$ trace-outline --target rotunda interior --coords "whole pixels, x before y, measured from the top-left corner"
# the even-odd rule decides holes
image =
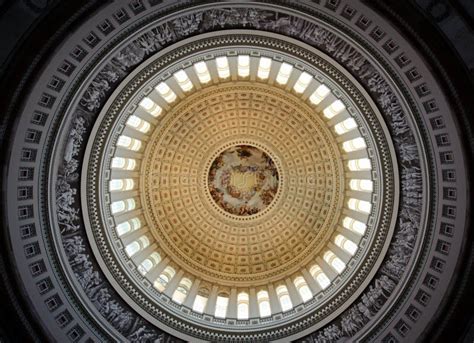
[[[403,2],[331,0],[309,1],[179,1],[133,0],[64,2],[26,0],[0,3],[0,24],[11,30],[13,38],[5,40],[2,111],[2,250],[0,262],[2,278],[0,339],[7,341],[138,342],[421,342],[470,341],[474,338],[472,249],[470,172],[472,160],[473,74],[472,49],[465,48],[474,37],[472,22],[474,7],[462,1],[409,1]]]

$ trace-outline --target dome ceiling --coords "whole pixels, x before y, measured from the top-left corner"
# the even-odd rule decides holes
[[[412,46],[365,4],[330,0],[325,5],[306,2],[278,6],[266,3],[180,3],[172,5],[134,1],[108,4],[74,32],[81,44],[68,43],[51,56],[51,67],[43,72],[32,94],[27,97],[17,137],[9,173],[15,194],[31,189],[42,198],[32,204],[21,198],[7,205],[18,215],[11,227],[32,228],[45,239],[28,243],[55,258],[28,260],[29,269],[21,277],[29,278],[46,273],[65,287],[54,299],[57,305],[78,306],[82,311],[67,311],[71,321],[78,321],[74,335],[101,340],[152,341],[162,337],[192,341],[253,341],[296,340],[326,342],[344,339],[397,342],[410,330],[423,330],[423,308],[447,287],[440,274],[460,252],[461,233],[457,236],[453,228],[465,226],[463,217],[454,215],[465,208],[463,156],[456,122],[438,84]]]

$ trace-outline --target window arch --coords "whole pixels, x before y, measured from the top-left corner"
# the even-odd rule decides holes
[[[140,140],[123,135],[122,135],[118,137],[117,145],[119,146],[129,150],[136,151],[140,150],[142,143]]]
[[[339,258],[331,251],[327,251],[324,255],[324,260],[339,273],[340,273],[344,270],[346,266],[344,262]]]
[[[349,217],[345,217],[343,220],[343,226],[349,230],[350,230],[359,234],[362,235],[365,233],[366,228],[366,224]]]
[[[237,318],[240,319],[248,319],[249,317],[249,297],[248,293],[244,292],[242,292],[238,294],[237,299]]]
[[[198,293],[194,300],[193,307],[193,311],[200,313],[203,313],[206,307],[209,295],[209,291],[207,289],[203,288],[198,291]]]
[[[128,119],[126,124],[132,128],[140,132],[145,133],[146,133],[150,130],[151,126],[149,122],[135,115],[131,115]]]
[[[136,166],[136,160],[131,158],[115,157],[112,160],[111,168],[115,169],[130,170],[134,170]]]
[[[322,270],[319,265],[313,265],[310,269],[310,273],[312,276],[323,290],[329,286],[330,284],[330,280]]]
[[[157,252],[153,252],[150,256],[141,263],[137,268],[142,275],[144,275],[148,272],[161,261],[161,257],[159,253]]]
[[[131,257],[148,246],[150,242],[147,236],[141,236],[141,237],[134,241],[128,244],[125,249],[129,257]]]
[[[206,63],[201,61],[194,64],[194,68],[197,76],[198,76],[200,83],[204,84],[209,82],[210,80],[211,82],[211,76],[207,67]]]
[[[352,171],[356,171],[371,170],[371,161],[367,158],[360,158],[362,159],[349,160],[348,163],[348,168]]]
[[[358,246],[353,242],[342,235],[340,234],[338,234],[335,238],[335,244],[349,253],[349,254],[354,255],[357,250]]]
[[[217,296],[216,302],[215,313],[215,317],[221,318],[225,318],[227,314],[227,310],[229,301],[229,297],[225,294],[221,294]]]
[[[111,204],[111,210],[112,214],[115,214],[128,211],[135,209],[136,205],[136,203],[134,199],[130,198],[125,200],[116,201]]]
[[[175,274],[175,270],[171,266],[167,266],[160,275],[155,281],[154,283],[154,287],[161,292],[163,292],[169,282],[173,278]]]
[[[109,184],[109,187],[110,191],[125,191],[132,190],[134,187],[134,180],[132,179],[126,178],[128,179],[112,179]]]
[[[144,110],[152,116],[154,117],[158,117],[162,112],[162,108],[150,99],[151,98],[145,97],[139,104]]]
[[[370,202],[357,199],[353,198],[350,198],[348,201],[348,207],[353,210],[360,212],[367,213],[367,214],[370,213],[372,206]]]
[[[277,298],[278,296],[278,298],[283,312],[287,311],[293,308],[293,305],[287,288],[285,285],[281,285],[276,288]]]
[[[299,276],[295,278],[294,283],[295,286],[303,301],[303,302],[307,302],[309,300],[313,297],[313,295],[306,281],[302,276]]]
[[[179,304],[182,304],[188,295],[192,285],[192,281],[188,278],[182,278],[172,297],[172,300]]]
[[[268,292],[264,290],[262,290],[257,293],[257,300],[259,309],[260,317],[267,317],[271,315],[271,309]]]
[[[117,236],[122,236],[127,233],[134,231],[140,228],[141,226],[141,222],[139,218],[133,218],[129,220],[121,223],[116,226]]]

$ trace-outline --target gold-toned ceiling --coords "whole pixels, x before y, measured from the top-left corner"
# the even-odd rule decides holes
[[[158,245],[172,261],[193,275],[220,284],[248,286],[268,283],[290,274],[315,257],[327,243],[339,220],[344,196],[344,173],[341,153],[334,135],[320,116],[314,114],[314,110],[295,96],[279,87],[246,82],[238,82],[206,88],[182,100],[169,111],[156,128],[148,143],[142,164],[141,193],[145,216]],[[239,145],[248,145],[262,150],[274,161],[279,177],[278,189],[272,202],[263,210],[250,216],[241,216],[229,213],[215,202],[208,187],[210,169],[217,156],[225,150]]]

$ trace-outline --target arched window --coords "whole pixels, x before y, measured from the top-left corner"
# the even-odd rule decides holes
[[[195,312],[202,313],[204,312],[208,299],[209,293],[207,289],[200,289],[197,294],[194,301],[193,305],[193,309]]]
[[[237,318],[240,319],[248,319],[249,315],[249,296],[246,292],[242,292],[238,294],[237,299]]]
[[[221,318],[225,318],[227,313],[227,309],[229,300],[228,296],[224,294],[222,294],[217,296],[215,312],[215,317]]]
[[[133,179],[114,179],[110,181],[109,186],[110,191],[125,191],[132,190],[134,187],[134,183]]]
[[[177,97],[175,93],[173,91],[165,82],[162,82],[155,87],[155,88],[157,92],[161,95],[166,102],[171,103],[175,101]]]
[[[342,144],[342,146],[345,152],[351,152],[359,150],[366,148],[366,144],[364,139],[362,137],[358,137],[351,140],[347,141]]]
[[[223,78],[224,79],[229,77],[230,75],[230,71],[227,57],[223,56],[219,57],[217,57],[215,61],[219,78]]]
[[[348,229],[361,235],[363,235],[365,232],[366,228],[366,224],[349,217],[345,217],[343,220],[343,226]]]
[[[323,289],[327,288],[330,284],[330,280],[318,265],[313,265],[310,269],[310,273],[322,289]]]
[[[352,171],[357,171],[370,170],[371,168],[371,161],[367,158],[360,158],[362,159],[349,160],[348,163],[348,168]]]
[[[162,293],[165,289],[170,280],[174,277],[175,273],[175,271],[171,266],[167,266],[160,275],[155,281],[154,283],[154,287]]]
[[[122,200],[114,202],[111,205],[111,210],[112,214],[129,211],[134,209],[136,207],[136,203],[134,199],[130,198],[131,199]]]
[[[140,251],[140,243],[137,241],[133,241],[126,246],[125,250],[128,256],[130,257],[134,255],[139,251]]]
[[[308,301],[309,300],[313,297],[313,295],[306,281],[302,276],[299,276],[295,278],[294,282],[295,286],[303,301],[304,302]]]
[[[135,241],[134,241],[128,244],[125,249],[129,257],[133,256],[134,255],[148,246],[150,242],[147,236],[142,236]]]
[[[241,77],[245,77],[249,76],[250,72],[250,57],[247,55],[239,55],[238,58],[238,64],[237,66],[238,70],[238,75]]]
[[[322,84],[313,92],[309,99],[312,104],[314,105],[318,105],[330,92],[330,90],[326,85]]]
[[[353,210],[360,212],[366,213],[370,213],[371,209],[372,206],[370,202],[365,201],[357,199],[352,198],[348,200],[348,207]]]
[[[127,233],[134,231],[140,228],[141,227],[141,223],[139,219],[140,218],[133,218],[129,220],[121,223],[116,226],[116,229],[118,236],[122,236]]]
[[[148,113],[154,117],[158,117],[162,112],[162,108],[151,100],[150,98],[146,97],[138,104]]]
[[[340,135],[344,134],[354,129],[358,126],[356,122],[353,118],[349,118],[335,125],[334,128],[337,134]]]
[[[257,300],[259,308],[260,317],[267,317],[271,315],[271,309],[268,292],[264,290],[262,290],[257,293]]]
[[[258,78],[262,79],[266,79],[269,77],[270,71],[271,70],[272,60],[269,58],[265,57],[261,57],[259,63],[257,74]]]
[[[130,170],[131,170],[135,169],[136,165],[136,163],[135,159],[119,157],[114,157],[112,160],[111,167],[115,169]]]
[[[135,115],[131,115],[128,119],[127,121],[127,125],[138,131],[143,133],[147,133],[149,131],[151,127],[150,123],[143,119]]]
[[[288,81],[290,77],[293,70],[293,66],[285,62],[281,64],[281,65],[276,78],[276,82],[280,84],[281,85],[285,85]]]
[[[313,77],[309,74],[305,72],[303,72],[299,77],[293,88],[296,93],[303,93],[311,82],[312,78]]]
[[[207,82],[211,81],[211,76],[207,67],[206,63],[201,61],[195,64],[194,63],[194,67],[197,77],[198,75],[199,80],[202,84],[209,83]]]
[[[193,85],[191,81],[188,76],[184,70],[180,70],[174,74],[174,77],[178,84],[184,92],[190,91],[193,87]]]
[[[157,252],[153,252],[150,256],[141,263],[137,268],[139,272],[143,275],[144,275],[148,272],[156,265],[161,261],[161,257],[159,253]]]
[[[354,255],[358,248],[356,244],[350,240],[349,240],[342,235],[340,234],[338,234],[335,238],[335,244],[349,253],[349,254]]]
[[[344,270],[346,266],[344,262],[339,258],[331,251],[327,251],[324,255],[323,257],[325,261],[339,273],[340,273]]]
[[[373,183],[371,180],[367,180],[361,179],[363,180],[355,179],[351,179],[349,185],[350,183],[350,188],[353,190],[360,191],[371,192],[373,189]]]
[[[293,306],[287,287],[285,285],[281,285],[276,288],[276,293],[280,303],[283,312],[290,310]]]
[[[172,300],[179,304],[182,304],[186,298],[190,290],[192,285],[192,281],[190,279],[186,278],[182,278],[172,297]]]
[[[140,150],[142,143],[140,140],[126,136],[122,135],[118,137],[117,145],[119,146],[129,150],[136,151]]]
[[[340,100],[335,100],[332,104],[323,110],[323,113],[326,118],[329,119],[333,118],[333,117],[342,112],[345,108],[345,107],[344,103]]]

